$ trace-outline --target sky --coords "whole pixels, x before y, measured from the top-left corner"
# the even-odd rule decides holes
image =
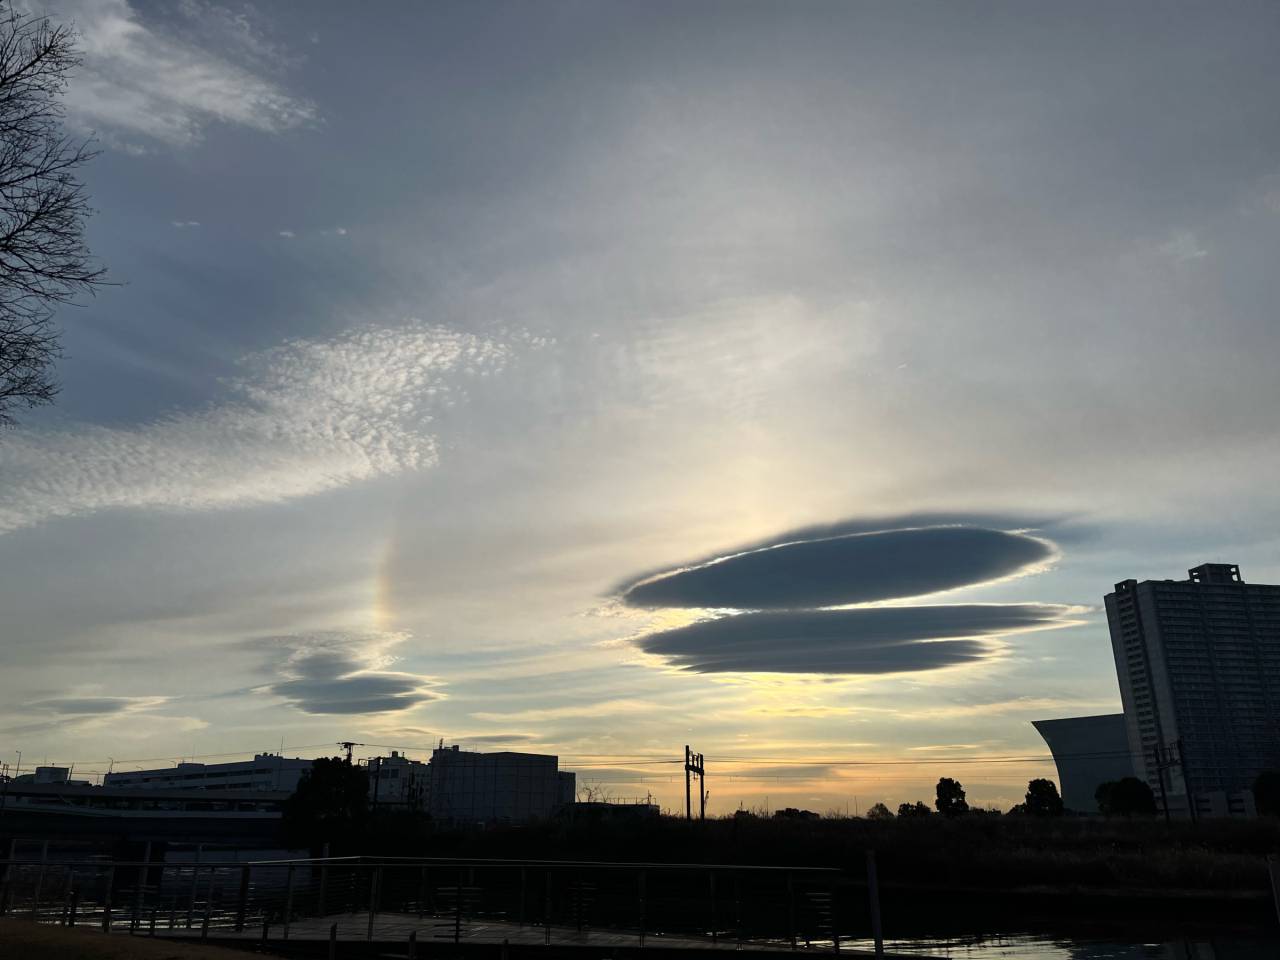
[[[683,745],[707,756],[710,812],[797,805],[822,812],[931,798],[939,775],[961,779],[972,803],[1007,807],[1052,766],[1047,750],[1028,721],[1120,710],[1102,598],[1118,580],[1177,578],[1199,562],[1238,562],[1247,581],[1278,582],[1280,274],[1280,10],[1273,3],[1110,3],[434,2],[352,10],[350,4],[24,0],[78,27],[85,62],[67,92],[68,125],[103,148],[84,175],[96,209],[88,239],[117,284],[62,312],[61,398],[0,436],[0,761],[75,763],[77,775],[268,750],[317,757],[346,739],[423,756],[435,743],[548,752],[609,795],[681,804]]]

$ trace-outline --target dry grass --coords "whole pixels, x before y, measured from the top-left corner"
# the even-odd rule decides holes
[[[186,944],[119,933],[107,935],[95,930],[80,928],[71,929],[41,925],[22,920],[0,919],[0,955],[7,960],[136,960],[234,960],[255,957],[261,960],[261,955],[196,944]]]
[[[1198,823],[1074,818],[965,817],[954,820],[933,816],[922,819],[876,822],[861,820],[780,821],[776,820],[714,820],[702,825],[669,819],[638,824],[545,824],[479,833],[443,832],[416,837],[405,829],[385,838],[361,837],[359,853],[411,854],[428,851],[435,856],[766,864],[839,867],[856,877],[864,873],[864,850],[877,849],[882,884],[932,883],[960,888],[1083,887],[1102,890],[1190,890],[1219,893],[1269,890],[1265,855],[1280,849],[1280,820],[1221,820]]]

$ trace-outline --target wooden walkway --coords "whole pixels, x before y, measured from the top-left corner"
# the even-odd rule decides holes
[[[642,938],[635,932],[561,926],[522,925],[502,920],[464,920],[456,930],[452,916],[419,917],[415,914],[380,913],[375,916],[371,930],[367,913],[344,913],[291,921],[287,931],[281,923],[267,928],[265,946],[270,949],[326,945],[336,924],[336,943],[351,946],[362,944],[375,947],[377,956],[407,956],[411,935],[417,956],[437,955],[456,945],[469,953],[483,952],[483,948],[524,953],[535,947],[550,953],[580,953],[599,959],[642,950],[648,953],[696,953],[744,951],[757,956],[786,956],[823,954],[861,960],[875,957],[870,951],[842,949],[836,954],[830,941],[808,945],[801,940],[794,951],[786,941],[739,941],[735,939],[647,934]],[[263,929],[246,927],[241,933],[221,928],[210,928],[207,941],[228,946],[263,942]],[[158,929],[155,936],[180,940],[199,939],[202,933],[198,926],[191,929]],[[884,953],[885,960],[923,960],[911,955]],[[401,953],[390,952],[396,946]]]

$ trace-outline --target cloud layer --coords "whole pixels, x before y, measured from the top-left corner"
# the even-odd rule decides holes
[[[971,526],[942,526],[853,533],[812,539],[797,539],[795,534],[780,536],[774,543],[649,578],[624,589],[623,598],[629,604],[642,607],[681,607],[774,610],[829,606],[912,597],[979,583],[1017,573],[1052,558],[1053,550],[1046,542],[1022,534]]]
[[[511,354],[507,345],[438,327],[413,324],[400,329],[366,328],[326,341],[296,340],[241,361],[242,374],[228,383],[226,402],[129,428],[83,425],[55,432],[14,434],[0,446],[0,472],[6,479],[0,494],[0,534],[48,519],[118,506],[187,510],[282,502],[379,476],[430,466],[437,461],[436,442],[429,429],[433,411],[456,400],[457,378],[499,370]]]
[[[772,672],[822,674],[877,674],[926,670],[975,662],[993,654],[992,636],[1064,625],[1068,607],[1043,604],[969,604],[776,612],[727,616],[645,636],[637,642],[642,651],[665,658],[669,664],[698,672]]]
[[[441,694],[433,690],[435,680],[426,676],[384,669],[395,661],[389,650],[407,638],[405,634],[331,632],[265,638],[265,642],[286,651],[286,658],[276,669],[285,678],[261,690],[283,698],[292,706],[305,713],[351,715],[401,711],[441,698]]]

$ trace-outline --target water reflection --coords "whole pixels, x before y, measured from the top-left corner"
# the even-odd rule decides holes
[[[886,941],[886,952],[954,960],[1264,960],[1276,960],[1280,955],[1280,939],[1207,938],[1181,939],[1152,943],[1124,943],[1022,935],[997,937]],[[874,944],[864,940],[854,940],[847,943],[848,948],[871,951]]]

